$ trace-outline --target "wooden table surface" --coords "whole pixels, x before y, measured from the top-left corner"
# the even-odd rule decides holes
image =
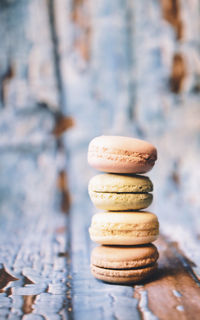
[[[200,107],[199,2],[183,0],[134,0],[1,0],[0,5],[0,228],[0,319],[24,320],[85,319],[127,320],[132,319],[200,320],[200,201],[199,192],[200,170]],[[90,253],[94,244],[90,241],[88,231],[92,215],[95,211],[88,197],[87,186],[89,180],[95,173],[87,164],[87,147],[90,140],[99,134],[122,135],[138,137],[152,142],[158,149],[158,161],[149,175],[154,184],[154,203],[149,209],[158,215],[160,226],[160,238],[155,242],[160,254],[158,271],[150,281],[133,286],[127,286],[106,284],[93,278],[90,272]]]
[[[176,243],[170,242],[162,234],[156,242],[160,255],[158,271],[153,278],[146,282],[134,286],[112,285],[101,282],[93,278],[89,271],[91,243],[88,234],[88,227],[91,217],[90,213],[91,209],[84,202],[74,205],[73,209],[68,216],[58,212],[43,212],[39,215],[30,214],[24,217],[13,211],[13,216],[9,215],[1,216],[1,231],[0,235],[1,245],[1,256],[0,285],[1,289],[0,298],[0,319],[31,319],[94,319],[145,319],[199,319],[200,311],[200,281],[192,269],[193,263],[181,252]]]

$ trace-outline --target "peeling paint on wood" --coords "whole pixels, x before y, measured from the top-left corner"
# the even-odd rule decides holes
[[[2,289],[7,286],[7,285],[9,282],[18,280],[17,278],[13,277],[10,273],[6,271],[3,265],[2,266],[0,270],[0,289],[2,293],[3,290]]]
[[[22,310],[24,314],[28,314],[32,313],[32,312],[34,309],[33,305],[36,298],[36,295],[30,295],[28,296],[23,296],[24,302],[22,309]]]
[[[163,0],[161,1],[163,14],[164,19],[165,19],[172,25],[175,30],[177,39],[181,39],[183,35],[183,24],[181,18],[181,11],[180,0]]]
[[[11,81],[15,74],[15,69],[13,65],[11,63],[8,67],[7,71],[5,73],[2,77],[1,84],[1,98],[2,104],[3,106],[6,102],[8,98],[8,90],[9,82]]]
[[[57,177],[62,167],[64,157],[57,148],[57,141],[52,132],[57,136],[62,134],[70,125],[69,118],[63,116],[59,123],[56,116],[61,113],[59,102],[59,96],[54,61],[53,46],[49,24],[47,1],[26,1],[22,0],[0,8],[0,15],[2,26],[2,33],[6,30],[8,38],[2,37],[2,44],[0,52],[0,63],[2,67],[0,73],[3,106],[0,120],[1,140],[0,144],[1,152],[0,168],[1,172],[0,193],[0,207],[1,211],[0,220],[0,239],[1,243],[0,260],[4,265],[1,270],[1,299],[0,318],[4,319],[9,315],[9,319],[54,319],[67,318],[67,310],[68,302],[66,301],[67,283],[70,268],[70,264],[61,253],[68,253],[67,232],[67,217],[62,215],[56,201],[57,189]],[[12,177],[13,183],[8,182]]]
[[[160,254],[158,268],[158,272],[150,282],[140,287],[136,287],[135,293],[136,297],[139,293],[139,307],[141,303],[141,299],[145,299],[146,308],[140,307],[145,320],[149,314],[153,313],[158,319],[178,319],[176,318],[185,319],[198,319],[200,311],[200,281],[194,281],[189,274],[190,265],[187,262],[176,250],[173,244],[168,243],[164,238],[160,237],[156,244],[157,244]]]
[[[1,270],[0,318],[19,319],[83,319],[87,313],[87,319],[115,319],[122,320],[163,318],[168,316],[172,319],[189,317],[194,319],[199,310],[199,291],[200,267],[199,244],[199,165],[199,97],[200,61],[198,52],[199,42],[199,1],[152,1],[105,0],[54,1],[32,0],[5,1],[1,3],[0,17],[1,21],[0,78],[1,91],[0,108],[0,151],[0,239],[1,243],[0,258],[4,265]],[[150,174],[155,186],[155,201],[151,210],[158,214],[162,233],[168,236],[168,240],[162,238],[158,244],[161,255],[158,273],[152,280],[138,287],[109,285],[93,279],[89,271],[91,243],[88,230],[93,210],[89,202],[87,191],[88,179],[95,173],[86,164],[87,145],[91,138],[102,133],[129,135],[150,140],[159,148],[159,162]],[[68,215],[63,215],[60,211],[68,211],[70,201],[71,209]]]
[[[73,119],[69,117],[65,116],[61,114],[57,114],[59,115],[56,115],[56,121],[55,126],[52,132],[57,138],[61,136],[66,130],[72,127],[73,127],[74,123]]]
[[[183,56],[180,54],[176,53],[173,58],[171,75],[170,78],[170,87],[172,92],[177,93],[182,92],[183,82],[186,76],[186,71],[185,62]]]
[[[68,213],[67,212],[69,211],[70,207],[70,197],[69,186],[67,180],[67,173],[65,171],[61,170],[59,173],[58,178],[58,188],[60,192],[61,197],[60,202],[61,206],[60,207],[62,212]]]
[[[137,292],[136,294],[135,294],[137,298],[137,293],[140,293],[139,294],[139,299],[138,308],[141,314],[142,318],[142,319],[147,320],[158,320],[158,319],[149,308],[148,303],[148,292],[141,286],[142,287],[138,286],[136,288]]]
[[[67,288],[66,282],[68,273],[66,259],[65,257],[59,255],[60,252],[66,252],[66,233],[62,233],[56,234],[54,230],[66,224],[66,217],[58,213],[51,214],[43,212],[43,216],[39,217],[37,215],[31,219],[29,218],[26,222],[21,219],[26,225],[27,237],[24,239],[23,225],[18,227],[18,244],[20,245],[20,249],[17,253],[15,248],[12,244],[12,236],[6,244],[6,250],[10,252],[11,261],[6,263],[13,271],[12,282],[9,277],[10,282],[5,286],[4,282],[4,292],[9,293],[12,303],[13,315],[20,312],[20,307],[25,314],[39,311],[42,306],[42,310],[38,314],[49,316],[59,313],[63,309],[62,305],[66,304],[65,299]],[[49,301],[53,300],[53,295],[56,295],[57,299],[55,305],[50,307],[47,303],[48,309],[43,303],[43,308],[39,298],[43,292],[48,292]],[[14,306],[14,302],[13,298],[22,296],[23,301],[17,304],[17,300]],[[3,259],[3,253],[1,249],[1,259]],[[16,281],[18,277],[21,280]],[[10,226],[12,228],[12,221]]]
[[[90,22],[89,5],[89,1],[85,0],[73,0],[72,3],[72,21],[73,21],[75,25],[74,40],[74,44],[75,48],[83,59],[88,62],[90,59],[90,49],[91,27]]]

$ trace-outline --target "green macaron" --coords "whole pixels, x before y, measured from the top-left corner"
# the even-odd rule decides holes
[[[96,207],[100,209],[111,211],[138,210],[146,208],[152,203],[153,195],[148,192],[153,192],[153,185],[151,181],[148,177],[139,175],[133,175],[111,174],[100,174],[95,176],[90,180],[88,189],[91,200]]]

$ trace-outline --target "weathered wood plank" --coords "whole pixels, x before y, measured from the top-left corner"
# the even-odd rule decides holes
[[[73,314],[75,319],[82,319],[86,313],[87,315],[87,319],[93,319],[94,315],[96,319],[114,319],[112,318],[121,319],[139,319],[139,314],[136,307],[137,305],[137,300],[133,298],[133,288],[129,286],[112,285],[101,282],[94,279],[90,272],[90,253],[92,244],[89,238],[88,229],[90,223],[91,215],[90,216],[91,208],[85,205],[85,198],[81,199],[79,198],[78,202],[75,202],[72,208],[71,217],[71,232],[72,236],[71,240],[72,260],[72,282],[73,304]]]
[[[89,168],[85,166],[87,145],[92,137],[99,134],[115,134],[132,135],[150,140],[157,145],[159,152],[159,162],[150,175],[155,183],[155,202],[151,209],[158,214],[161,224],[161,230],[172,240],[177,241],[183,251],[182,259],[186,255],[199,266],[199,246],[198,233],[194,229],[193,219],[187,219],[191,213],[197,223],[199,203],[196,198],[192,205],[188,198],[190,192],[196,194],[196,190],[197,170],[191,169],[194,164],[197,169],[198,142],[197,138],[199,130],[198,103],[196,96],[192,92],[194,83],[190,72],[185,74],[185,58],[187,38],[181,44],[174,34],[173,27],[164,20],[165,15],[159,2],[151,1],[137,1],[133,3],[118,1],[98,1],[94,3],[90,1],[74,1],[72,16],[77,16],[70,22],[70,8],[67,1],[63,1],[57,12],[57,16],[63,16],[66,11],[61,9],[67,6],[66,24],[64,28],[61,23],[58,28],[62,45],[61,58],[63,77],[68,96],[68,109],[75,119],[76,125],[69,134],[67,141],[70,154],[70,182],[74,209],[71,217],[74,302],[73,306],[75,317],[80,317],[85,311],[91,310],[91,316],[102,317],[102,313],[108,317],[116,316],[113,304],[109,305],[107,293],[111,288],[114,299],[118,305],[122,291],[118,287],[101,284],[92,280],[88,270],[89,264],[89,255],[85,250],[91,246],[87,230],[91,221],[87,213],[92,210],[85,205],[88,177],[96,173]],[[196,37],[197,27],[189,21],[193,11],[197,12],[197,2],[193,2],[188,15],[184,15],[186,2],[180,3],[181,11],[178,15],[178,19],[183,19],[183,30],[185,25],[195,32],[190,32],[190,37],[193,38],[190,53],[195,52],[198,41]],[[133,311],[137,304],[135,300],[128,299],[121,307],[121,313],[119,318],[124,316],[126,308]],[[189,140],[196,141],[189,147],[190,157],[182,157],[185,144],[189,144]],[[169,81],[181,92],[180,100],[174,94],[174,89],[170,91]],[[87,60],[81,49],[82,39],[86,34],[90,37],[84,43]],[[90,280],[93,285],[93,295],[88,297],[88,284]],[[177,47],[181,49],[181,63],[176,58]],[[176,69],[180,63],[181,67],[180,74],[176,75]],[[97,295],[100,289],[102,293],[95,301],[95,291]],[[65,33],[67,24],[70,24],[69,33]],[[185,184],[189,181],[191,187],[189,191]],[[104,310],[108,305],[110,310],[109,314]],[[126,288],[128,295],[132,289]],[[174,137],[176,137],[176,145],[174,148]],[[78,304],[82,302],[83,311]],[[87,33],[88,28],[93,31]],[[82,267],[81,275],[79,265]],[[104,300],[101,295],[106,295]],[[74,42],[79,43],[77,47]]]
[[[51,35],[49,25],[49,19],[46,1],[27,1],[21,0],[10,3],[5,1],[1,3],[0,17],[1,23],[1,48],[0,52],[2,95],[4,101],[0,100],[1,106],[15,106],[15,108],[26,109],[38,103],[44,103],[54,108],[58,108],[58,95],[53,58],[53,45],[51,41]]]
[[[134,296],[139,298],[139,308],[145,319],[150,311],[154,315],[159,319],[198,319],[200,312],[200,282],[196,281],[192,278],[192,268],[188,262],[176,249],[175,245],[167,241],[162,237],[156,242],[160,253],[158,271],[154,278],[148,283],[144,284],[144,286],[136,286],[135,292]]]
[[[90,251],[92,244],[89,238],[88,229],[91,217],[91,207],[87,192],[88,177],[91,176],[92,171],[86,164],[87,145],[91,136],[107,127],[110,118],[112,95],[116,88],[120,86],[120,77],[126,77],[121,82],[128,92],[129,86],[126,82],[128,67],[126,60],[127,55],[125,43],[129,41],[124,34],[128,27],[126,19],[127,11],[127,6],[124,7],[122,2],[116,1],[109,4],[99,2],[95,4],[91,1],[73,1],[71,8],[68,1],[60,1],[56,6],[56,17],[57,33],[60,40],[60,59],[62,76],[68,97],[68,111],[75,119],[75,125],[67,136],[66,141],[69,157],[69,176],[72,205],[70,215],[71,245],[72,275],[72,299],[73,303],[72,312],[75,319],[83,319],[87,313],[87,319],[114,319],[126,319],[139,319],[139,314],[137,310],[137,300],[133,298],[133,287],[107,285],[94,279],[90,272]],[[114,48],[110,48],[109,57],[105,51],[104,34],[108,33],[115,43]],[[122,59],[122,64],[116,71],[107,59],[111,59],[114,54],[116,61]],[[123,101],[116,102],[116,109],[120,111],[123,116]],[[97,70],[100,66],[106,71],[105,76]],[[105,22],[104,14],[102,10],[109,13]],[[120,10],[115,18],[113,16],[114,10]],[[109,86],[112,92],[104,91]],[[110,31],[110,22],[113,31]],[[102,102],[104,106],[102,114]],[[116,35],[120,37],[118,40]]]
[[[9,2],[5,1],[0,4],[1,36],[0,63],[1,106],[0,115],[0,130],[1,134],[0,145],[1,154],[0,161],[1,178],[0,183],[0,260],[1,264],[0,279],[1,288],[0,299],[0,319],[67,319],[71,292],[70,285],[68,247],[68,218],[60,212],[60,201],[66,202],[62,210],[68,210],[68,192],[64,165],[66,161],[61,149],[57,148],[57,141],[69,126],[71,122],[67,118],[62,116],[60,105],[60,95],[56,70],[53,39],[50,26],[51,22],[48,1],[20,1]]]
[[[2,266],[2,273],[7,281],[9,280],[8,284],[1,282],[2,286],[1,295],[8,299],[9,303],[8,307],[11,308],[10,315],[21,315],[24,313],[33,313],[50,318],[64,310],[67,306],[66,296],[67,288],[66,282],[69,281],[68,277],[67,258],[66,260],[67,253],[66,230],[65,231],[67,221],[65,216],[56,211],[50,212],[50,210],[46,211],[43,208],[42,212],[36,212],[31,216],[19,215],[15,212],[10,213],[13,217],[8,216],[1,220],[1,242],[2,246],[0,254],[1,261],[4,263],[5,271]],[[17,278],[13,280],[9,277]],[[4,300],[2,305],[5,307]]]
[[[134,46],[135,64],[132,72],[137,74],[136,81],[136,103],[133,107],[134,113],[133,126],[139,128],[140,136],[150,140],[158,147],[159,160],[155,168],[150,174],[155,187],[154,193],[155,199],[151,209],[159,216],[162,232],[168,236],[172,241],[176,241],[185,255],[194,262],[193,270],[199,278],[200,255],[199,250],[199,212],[200,204],[197,189],[199,177],[199,136],[200,125],[199,118],[199,91],[195,89],[199,86],[199,55],[198,51],[199,39],[197,35],[199,31],[199,17],[199,5],[198,1],[192,1],[190,6],[184,1],[162,1],[162,5],[155,1],[149,1],[147,6],[145,1],[135,1],[132,6],[134,17]],[[177,24],[181,22],[182,28],[181,35],[177,36]],[[169,20],[170,10],[175,10],[173,21]],[[194,72],[194,64],[190,62],[191,56],[197,67]],[[172,82],[177,88],[176,93],[172,86]],[[175,21],[177,16],[179,21]]]
[[[0,18],[4,27],[0,33],[3,44],[0,51],[1,114],[0,125],[1,138],[0,221],[1,260],[4,264],[1,269],[0,318],[19,319],[25,314],[24,319],[63,319],[68,318],[83,319],[87,313],[87,319],[139,319],[141,315],[145,319],[161,319],[194,318],[199,312],[199,289],[193,279],[193,272],[200,275],[199,236],[199,201],[198,192],[199,170],[199,78],[198,29],[199,5],[197,0],[192,1],[189,6],[185,0],[175,1],[140,1],[104,0],[94,1],[90,0],[30,1],[21,0],[12,2],[3,1],[1,5]],[[159,162],[150,174],[155,184],[155,200],[152,210],[158,214],[162,233],[177,244],[171,244],[165,239],[158,243],[161,254],[159,272],[152,281],[137,287],[107,285],[92,278],[89,269],[89,257],[92,244],[89,238],[88,229],[93,210],[87,194],[88,179],[95,172],[86,165],[87,146],[90,139],[102,133],[132,135],[150,140],[159,148]],[[62,199],[62,210],[67,212],[69,205],[69,189],[65,167],[68,167],[72,208],[69,218],[60,214],[57,209]],[[74,126],[62,143],[62,135],[73,122]],[[75,122],[65,117],[62,113],[71,114]],[[5,30],[9,37],[2,37]],[[166,295],[166,300],[162,300],[162,294]]]

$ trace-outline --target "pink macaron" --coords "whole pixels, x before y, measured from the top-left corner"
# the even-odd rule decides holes
[[[129,137],[117,136],[100,136],[95,138],[90,142],[88,152],[88,163],[94,168],[100,171],[115,173],[143,173],[147,172],[152,169],[157,159],[157,151],[155,147],[151,144],[145,141]]]

